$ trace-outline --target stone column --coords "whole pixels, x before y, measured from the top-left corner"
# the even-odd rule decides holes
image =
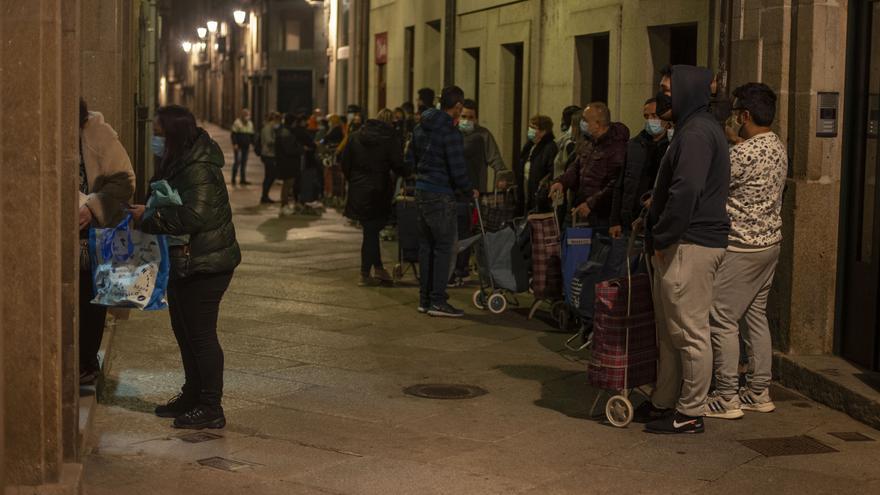
[[[0,188],[3,192],[0,208],[0,277],[4,285],[0,299],[0,327],[2,331],[3,444],[6,455],[3,460],[4,485],[7,494],[42,492],[41,487],[53,486],[53,493],[77,493],[79,468],[65,464],[65,444],[72,435],[65,436],[65,425],[74,425],[65,406],[63,329],[74,328],[70,320],[74,315],[69,307],[62,311],[72,297],[64,293],[64,283],[70,283],[74,249],[70,239],[62,240],[75,234],[76,195],[69,165],[78,153],[74,138],[78,112],[67,98],[78,90],[77,80],[64,72],[78,57],[61,43],[76,40],[76,16],[71,17],[70,0],[1,1],[0,13],[0,129]]]
[[[749,81],[765,82],[778,93],[777,117],[774,128],[788,146],[790,163],[783,210],[784,238],[776,280],[768,312],[774,332],[774,345],[781,350],[795,354],[826,354],[832,351],[834,329],[836,272],[842,141],[842,116],[836,138],[816,138],[817,92],[839,92],[843,102],[847,1],[829,2],[739,0],[734,3],[734,33],[738,33],[732,45],[731,88]]]
[[[123,38],[121,31],[122,10],[119,5],[121,0],[81,0],[82,23],[81,40],[81,93],[86,100],[90,110],[101,112],[109,124],[118,131],[121,127],[123,118],[122,113],[123,103],[127,104],[131,101],[121,96],[122,80],[122,61],[121,42]]]

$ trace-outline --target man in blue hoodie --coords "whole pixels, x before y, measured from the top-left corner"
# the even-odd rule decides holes
[[[726,208],[730,178],[730,164],[727,142],[721,127],[709,111],[711,70],[677,64],[663,74],[656,112],[661,119],[675,122],[676,133],[661,161],[648,217],[646,245],[654,267],[654,302],[660,351],[657,384],[651,398],[636,411],[636,420],[649,421],[645,429],[657,433],[699,433],[704,432],[703,405],[711,380],[712,370],[709,317],[712,305],[714,279],[727,247],[730,222]]]
[[[470,192],[472,188],[464,155],[463,136],[455,125],[463,109],[464,92],[455,85],[442,89],[440,101],[441,109],[429,108],[422,113],[419,125],[415,128],[407,159],[409,166],[414,166],[417,173],[416,200],[419,212],[420,261],[420,298],[418,311],[432,316],[459,317],[465,313],[449,305],[446,291],[453,254],[453,247],[457,241],[456,192]],[[477,198],[478,192],[473,190],[473,195]]]

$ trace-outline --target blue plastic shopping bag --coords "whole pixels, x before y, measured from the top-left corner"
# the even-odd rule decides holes
[[[157,310],[166,308],[166,292],[170,269],[167,239],[162,235],[154,235],[141,232],[133,228],[131,215],[129,213],[117,227],[91,229],[89,235],[89,248],[92,261],[92,271],[95,293],[91,303],[105,306],[133,308],[144,310]]]

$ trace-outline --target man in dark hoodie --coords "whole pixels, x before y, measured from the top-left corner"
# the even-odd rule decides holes
[[[588,221],[592,226],[607,229],[610,225],[611,206],[614,186],[626,159],[626,151],[630,133],[625,125],[611,121],[611,113],[606,104],[599,102],[592,102],[583,110],[583,118],[586,143],[580,147],[579,156],[550,189],[550,196],[570,190],[574,191],[573,220]]]
[[[412,144],[407,153],[407,163],[417,171],[416,200],[419,213],[420,261],[420,291],[419,312],[434,316],[457,317],[463,316],[464,312],[451,306],[446,292],[454,246],[457,240],[456,193],[471,191],[472,187],[464,154],[462,133],[455,127],[455,122],[460,116],[463,107],[464,92],[455,85],[443,89],[440,100],[441,110],[429,108],[422,113],[419,125],[414,130]],[[473,190],[473,196],[477,198],[478,192]]]
[[[637,419],[648,422],[646,430],[658,433],[699,433],[704,431],[702,404],[710,385],[712,370],[709,317],[713,299],[713,282],[727,246],[730,223],[726,209],[730,176],[729,152],[724,133],[709,110],[711,70],[689,66],[677,65],[664,72],[657,98],[657,113],[662,119],[674,121],[676,132],[660,165],[647,224],[647,248],[654,266],[654,302],[660,348],[657,384],[650,401],[645,402],[636,412]]]

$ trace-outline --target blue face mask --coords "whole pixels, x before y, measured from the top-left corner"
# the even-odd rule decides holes
[[[536,138],[537,134],[537,130],[533,128],[529,128],[527,134],[528,140],[534,142]]]
[[[474,129],[474,125],[473,121],[468,120],[464,119],[460,119],[458,125],[459,130],[465,133],[471,133]]]
[[[587,122],[585,120],[581,120],[579,124],[579,127],[582,135],[589,137],[591,134],[589,130]]]
[[[151,150],[157,157],[161,158],[165,155],[166,138],[163,136],[153,136],[151,142]]]
[[[646,121],[645,128],[646,132],[653,136],[657,136],[664,132],[661,120],[657,119],[649,119]]]

